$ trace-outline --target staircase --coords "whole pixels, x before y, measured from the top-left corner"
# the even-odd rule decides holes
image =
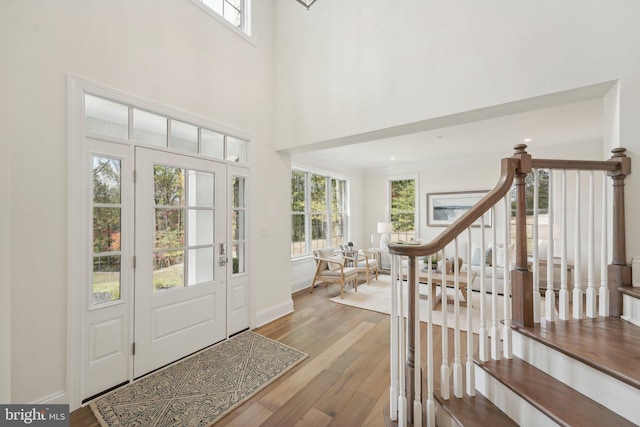
[[[519,425],[526,426],[640,426],[640,328],[618,318],[572,320],[563,322],[542,322],[539,327],[514,328],[513,341],[514,358],[481,362],[476,357],[476,390],[485,398],[478,408],[463,405],[456,399],[444,400],[438,397],[437,424],[441,426]]]
[[[493,190],[432,242],[418,245],[393,244],[389,246],[392,258],[391,375],[388,425],[409,426],[640,426],[640,288],[631,287],[631,266],[627,265],[625,249],[624,202],[624,177],[630,173],[630,162],[622,149],[614,149],[612,160],[600,162],[532,159],[520,144],[514,156],[502,160],[502,176]],[[446,247],[455,246],[454,255],[458,258],[458,240],[472,246],[472,223],[482,221],[489,210],[494,221],[503,213],[502,241],[497,240],[496,224],[491,231],[490,247],[509,246],[515,234],[515,264],[505,276],[503,294],[511,297],[502,314],[481,305],[479,335],[468,334],[462,339],[457,296],[454,303],[453,333],[442,333],[441,343],[434,343],[432,324],[419,325],[417,256],[447,255]],[[534,194],[533,271],[529,270],[525,227],[531,223],[525,216],[525,176],[533,169],[538,185],[536,168],[549,168],[549,218],[560,221],[560,260],[566,266],[569,224],[574,227],[576,275],[569,284],[566,275],[562,274],[560,286],[555,288],[553,276],[549,276],[544,288],[538,272],[538,194]],[[567,218],[567,170],[577,170],[574,217]],[[580,200],[580,172],[584,169],[589,175],[588,205],[585,210]],[[594,171],[603,172],[602,200],[595,202]],[[511,223],[511,187],[515,182],[515,233]],[[595,206],[601,206],[601,236],[596,236]],[[560,191],[558,213],[553,214],[554,191]],[[402,281],[403,258],[407,258],[407,281]],[[607,200],[607,178],[611,178],[613,195]],[[480,290],[495,295],[497,288],[494,284]],[[459,290],[459,273],[454,271],[455,295]],[[442,347],[441,366],[434,366],[434,359],[440,359],[438,345]],[[607,220],[608,201],[613,207],[611,222]],[[485,251],[485,227],[481,226],[482,247]],[[402,292],[409,294],[407,307],[403,307]],[[551,247],[547,260],[550,266],[554,259]],[[562,182],[553,184],[552,175],[560,176]],[[466,328],[471,329],[471,315],[467,315]],[[448,330],[445,311],[442,330]],[[596,260],[596,238],[601,258]],[[587,218],[587,227],[581,227],[581,219]],[[588,228],[587,236],[582,236],[583,228]]]

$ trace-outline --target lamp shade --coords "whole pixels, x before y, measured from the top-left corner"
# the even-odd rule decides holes
[[[378,222],[377,225],[377,232],[380,233],[391,233],[393,230],[393,224],[390,222]]]

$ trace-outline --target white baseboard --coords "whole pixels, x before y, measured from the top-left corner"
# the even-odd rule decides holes
[[[292,288],[292,293],[294,293],[301,290],[310,288],[311,279],[304,279],[293,283]]]
[[[33,404],[69,404],[66,391],[61,391],[53,393],[48,396],[41,398],[31,403]]]
[[[256,314],[256,323],[257,327],[262,326],[275,320],[292,312],[293,312],[293,299],[288,300],[264,310],[261,311]]]

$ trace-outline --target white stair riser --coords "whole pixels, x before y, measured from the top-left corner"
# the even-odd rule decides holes
[[[624,313],[621,318],[637,326],[640,326],[640,299],[635,298],[626,294],[622,294],[623,302],[623,308],[622,312]]]
[[[514,331],[513,338],[513,347],[514,355],[531,364],[537,368],[611,410],[635,423],[640,425],[640,411],[636,408],[640,400],[640,390],[633,387],[580,362],[537,341],[524,336]]]
[[[559,425],[496,379],[481,368],[476,369],[476,389],[501,410],[521,426],[526,427],[545,427],[550,426],[557,427]]]

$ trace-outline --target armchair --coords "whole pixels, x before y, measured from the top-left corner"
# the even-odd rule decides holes
[[[313,257],[316,263],[316,269],[313,281],[309,292],[312,293],[316,282],[325,282],[325,288],[328,283],[340,283],[340,295],[343,299],[344,284],[353,281],[354,285],[354,289],[357,293],[357,283],[358,271],[356,267],[349,267],[345,266],[345,258],[342,254],[336,255],[333,248],[326,248],[313,251]]]
[[[371,274],[374,273],[377,281],[378,277],[379,269],[379,264],[376,253],[372,251],[364,250],[360,250],[355,261],[355,265],[358,273],[364,273],[368,286],[370,283]]]

